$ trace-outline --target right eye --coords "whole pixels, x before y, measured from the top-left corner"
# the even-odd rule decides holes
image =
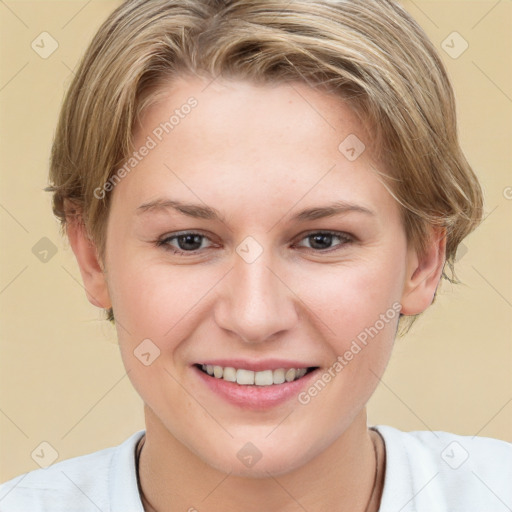
[[[205,235],[195,232],[180,232],[182,233],[173,234],[160,239],[156,243],[156,245],[175,254],[180,254],[184,255],[189,254],[194,254],[202,248],[203,242],[208,239]]]

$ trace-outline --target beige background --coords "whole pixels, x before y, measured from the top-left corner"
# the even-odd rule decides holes
[[[44,192],[50,144],[64,90],[79,57],[98,26],[119,1],[5,1],[0,3],[0,44],[1,180],[0,197],[1,255],[0,288],[1,327],[0,346],[0,482],[38,467],[30,455],[44,440],[54,446],[60,460],[118,444],[143,425],[142,402],[127,379],[118,351],[114,330],[85,298],[78,268],[68,244],[59,235],[58,224],[51,214],[49,194]],[[415,1],[403,2],[432,38],[448,67],[457,93],[462,143],[485,188],[487,220],[466,240],[460,256],[459,275],[464,285],[443,284],[439,298],[406,338],[397,341],[393,358],[369,406],[369,424],[389,424],[404,430],[444,430],[461,434],[494,437],[512,441],[512,175],[511,171],[512,125],[512,1]],[[30,46],[41,32],[48,32],[60,44],[54,54],[43,60]],[[442,42],[455,30],[470,44],[467,50],[455,60],[442,50]],[[54,244],[57,252],[44,263],[31,250],[45,236]],[[454,39],[455,51],[462,41]]]

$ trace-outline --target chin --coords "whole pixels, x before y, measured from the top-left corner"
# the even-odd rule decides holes
[[[230,474],[230,476],[246,478],[259,479],[281,476],[291,472],[301,467],[306,462],[296,455],[287,457],[283,454],[279,454],[273,453],[272,456],[263,456],[251,465],[248,461],[246,465],[241,462],[235,454],[235,462],[232,457],[224,460],[215,459],[207,460],[203,458],[204,462],[222,473]]]
[[[249,437],[244,437],[244,441],[234,440],[224,444],[217,444],[214,450],[210,450],[212,446],[202,448],[194,447],[194,452],[207,465],[223,473],[233,476],[258,479],[284,475],[297,469],[306,464],[311,459],[315,457],[311,446],[306,446],[304,442],[297,444],[284,444],[283,440],[270,440],[263,437],[258,439],[254,436]]]

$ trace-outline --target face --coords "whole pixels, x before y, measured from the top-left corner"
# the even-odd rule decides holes
[[[181,79],[169,85],[165,96],[146,111],[134,134],[137,155],[125,177],[114,187],[107,229],[106,264],[108,289],[117,324],[121,353],[131,381],[150,411],[152,428],[167,433],[211,466],[235,474],[277,474],[306,464],[349,430],[360,417],[385,368],[391,352],[411,256],[398,207],[374,171],[369,148],[371,139],[342,100],[299,83],[258,86],[242,81],[217,80],[209,85],[197,78]],[[240,462],[253,449],[249,441],[263,457],[252,469]]]

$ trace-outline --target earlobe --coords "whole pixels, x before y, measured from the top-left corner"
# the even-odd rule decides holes
[[[88,300],[94,305],[100,308],[107,309],[111,307],[111,302],[103,269],[102,269],[95,244],[89,237],[83,223],[79,217],[69,217],[66,226],[66,230],[69,241],[78,263]]]
[[[401,303],[402,307],[401,313],[405,315],[416,315],[425,311],[432,302],[441,277],[445,261],[446,249],[446,229],[433,229],[429,243],[424,253],[420,255],[412,248],[408,252],[407,273],[403,291]]]

